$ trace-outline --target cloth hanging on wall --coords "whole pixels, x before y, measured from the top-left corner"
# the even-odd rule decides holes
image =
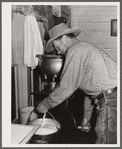
[[[40,33],[37,21],[34,14],[30,14],[32,15],[27,15],[25,19],[24,30],[24,63],[27,67],[31,67],[32,69],[36,68],[37,64],[38,66],[38,61],[39,61],[37,57],[36,59],[36,55],[38,54],[42,54],[44,53],[44,49]]]

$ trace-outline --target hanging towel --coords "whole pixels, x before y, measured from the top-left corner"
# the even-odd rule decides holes
[[[38,61],[39,61],[37,57],[36,59],[36,55],[38,54],[42,54],[44,53],[44,49],[40,33],[39,28],[37,22],[37,21],[34,14],[30,14],[32,15],[27,15],[25,19],[24,30],[24,63],[27,67],[31,67],[31,69],[37,68],[35,67],[38,65]]]

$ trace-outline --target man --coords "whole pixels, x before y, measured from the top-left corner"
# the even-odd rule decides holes
[[[98,110],[98,114],[96,126],[97,139],[96,144],[101,143],[99,144],[104,144],[108,143],[107,139],[106,134],[107,125],[105,125],[107,120],[107,113],[105,109],[111,105],[116,106],[117,92],[117,67],[113,60],[106,54],[101,50],[91,44],[86,42],[82,42],[76,38],[82,31],[78,28],[70,28],[64,23],[60,23],[62,24],[57,25],[50,30],[50,39],[47,44],[46,50],[49,52],[53,49],[53,47],[57,50],[58,54],[65,54],[65,62],[60,79],[60,82],[55,88],[49,95],[49,96],[42,101],[38,104],[37,109],[39,112],[44,113],[48,111],[48,109],[52,108],[60,104],[74,93],[78,88],[84,91],[88,96],[86,96],[84,106],[84,117],[82,123],[82,130],[88,132],[90,129],[90,120],[92,112],[93,106],[91,103],[92,100],[95,100],[97,105]],[[114,118],[113,121],[117,121]],[[108,141],[112,144],[113,142]],[[116,129],[114,132],[115,133]]]

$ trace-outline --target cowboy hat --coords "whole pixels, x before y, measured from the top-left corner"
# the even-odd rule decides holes
[[[54,40],[61,36],[72,33],[77,37],[81,32],[81,29],[79,28],[74,27],[76,28],[69,28],[67,24],[63,23],[62,23],[60,24],[59,24],[55,26],[51,29],[49,31],[50,40],[47,42],[46,49],[44,49],[48,52],[52,52],[50,51],[54,50],[52,43]]]

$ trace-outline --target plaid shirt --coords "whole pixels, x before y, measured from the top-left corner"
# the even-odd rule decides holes
[[[67,49],[65,62],[61,76],[60,81],[60,82],[55,88],[49,95],[42,103],[47,109],[52,108],[58,105],[71,96],[78,88],[84,91],[86,94],[91,95],[95,95],[99,94],[104,88],[104,90],[112,88],[116,86],[117,86],[117,68],[116,64],[103,50],[99,49],[91,44],[86,42],[83,42],[76,40],[76,42],[71,46]],[[91,102],[88,97],[86,97],[84,105],[85,112],[84,113],[84,117],[90,118],[92,109]],[[81,99],[82,101],[82,96]]]

